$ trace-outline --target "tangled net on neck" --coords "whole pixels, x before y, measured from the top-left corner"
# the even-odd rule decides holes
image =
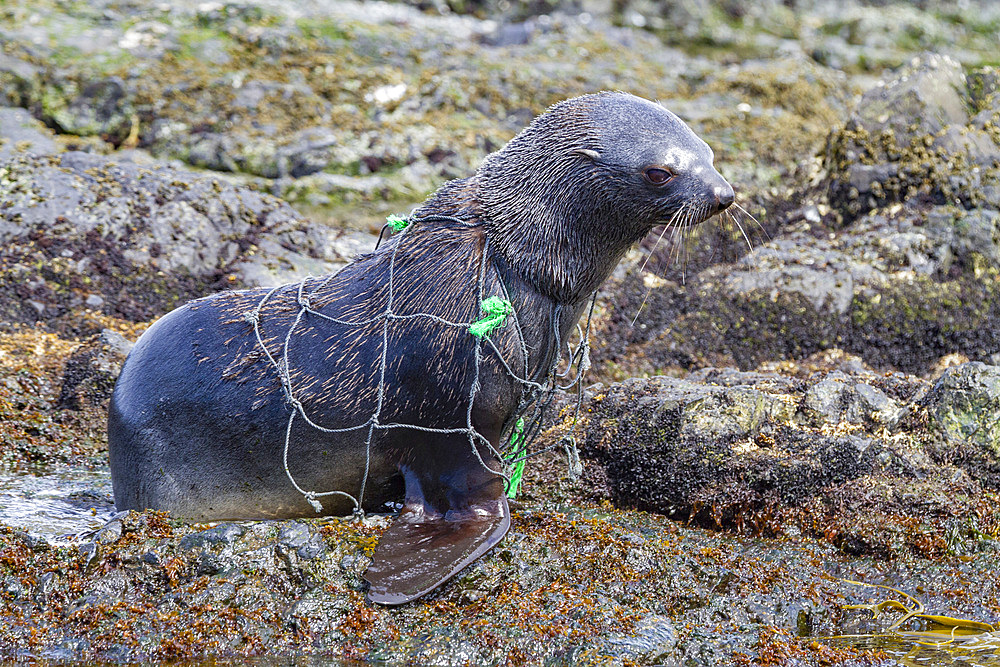
[[[529,378],[528,346],[506,285],[500,280],[502,294],[485,296],[487,266],[490,261],[488,236],[482,251],[476,289],[484,316],[473,322],[452,321],[431,313],[400,314],[394,311],[396,260],[414,224],[446,222],[472,228],[483,224],[441,215],[411,217],[390,216],[380,235],[376,250],[387,230],[398,234],[389,262],[386,306],[382,314],[356,321],[333,317],[313,307],[314,298],[336,278],[339,272],[330,275],[308,287],[311,277],[295,283],[297,310],[276,355],[267,348],[261,329],[263,309],[276,292],[289,286],[279,286],[268,291],[252,309],[244,313],[243,318],[252,325],[257,344],[278,377],[286,400],[291,409],[285,431],[282,459],[285,473],[293,486],[318,513],[324,511],[319,497],[341,496],[353,503],[355,516],[364,516],[362,507],[371,465],[371,446],[376,433],[398,429],[408,429],[437,434],[465,434],[475,458],[487,471],[504,479],[508,497],[515,498],[522,480],[525,463],[528,459],[561,446],[566,451],[570,477],[578,477],[582,470],[574,435],[582,403],[583,380],[590,366],[589,337],[596,293],[592,294],[584,327],[577,326],[578,344],[561,340],[560,323],[564,305],[554,304],[551,323],[556,352],[541,382]],[[419,424],[382,421],[386,397],[386,370],[390,353],[389,325],[397,321],[427,320],[441,326],[466,330],[473,339],[472,354],[473,381],[469,392],[463,425],[452,428],[439,428]],[[375,408],[366,421],[348,427],[329,428],[316,423],[307,413],[292,384],[289,355],[297,331],[309,317],[336,325],[354,327],[382,324],[381,347]],[[295,419],[301,419],[312,428],[330,435],[366,430],[364,471],[357,495],[341,490],[317,491],[302,488],[289,468],[289,451]],[[521,388],[519,404],[501,431],[501,452],[473,426],[473,407],[480,390],[480,369],[486,350],[495,354],[505,372]],[[575,389],[577,393],[573,427],[567,435],[550,446],[532,451],[531,447],[539,434],[557,392]],[[516,373],[491,337],[498,329],[514,326],[524,367]],[[482,458],[477,442],[504,464],[502,469],[494,469]]]

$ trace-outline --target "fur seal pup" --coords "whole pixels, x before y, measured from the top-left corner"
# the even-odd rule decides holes
[[[193,301],[161,318],[140,337],[125,362],[110,403],[108,433],[115,502],[118,510],[152,508],[195,520],[282,518],[349,513],[359,505],[368,511],[402,499],[402,511],[382,537],[366,577],[371,601],[398,605],[432,590],[497,543],[511,525],[498,449],[525,394],[549,375],[562,345],[589,300],[629,247],[660,222],[698,223],[730,206],[734,190],[713,167],[713,151],[677,117],[660,105],[628,94],[605,92],[556,103],[482,165],[473,176],[447,183],[415,211],[405,231],[335,274],[277,288],[226,292]],[[510,316],[486,335],[469,332],[490,297],[503,298]]]

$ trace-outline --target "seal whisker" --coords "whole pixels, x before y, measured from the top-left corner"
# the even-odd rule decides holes
[[[732,206],[743,215],[752,220],[767,239],[770,240],[770,236],[765,228],[755,216],[754,216],[746,209],[738,203],[734,201]]]
[[[687,202],[676,213],[677,222],[673,227],[673,231],[671,237],[671,245],[669,261],[672,264],[680,261],[680,249],[683,239],[684,217],[688,208]]]
[[[689,260],[688,241],[690,230],[697,224],[704,220],[704,215],[707,210],[707,204],[702,203],[696,206],[690,207],[682,227],[680,239],[681,241],[680,250],[683,254],[681,261],[681,284],[686,286],[686,273]]]
[[[640,274],[644,271],[649,260],[657,249],[670,223],[668,222],[663,225],[655,243],[649,253],[647,253],[639,269]]]
[[[652,250],[648,253],[639,269],[640,274],[643,272],[650,258],[655,252],[659,244],[668,228],[672,231],[669,239],[670,245],[670,252],[672,256],[676,241],[677,229],[676,223],[684,208],[683,206],[676,211],[664,225],[658,238]],[[636,321],[651,293],[653,287],[649,286],[632,320],[630,326],[634,326]],[[673,262],[668,255],[668,264]]]
[[[748,252],[751,253],[753,252],[754,248],[750,239],[746,233],[740,221],[736,216],[729,212],[729,217],[736,226],[746,243],[748,247]]]

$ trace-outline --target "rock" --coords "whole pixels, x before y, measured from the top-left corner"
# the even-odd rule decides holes
[[[923,400],[931,421],[931,427],[948,445],[959,446],[972,445],[988,453],[996,460],[1000,460],[1000,423],[991,417],[1000,414],[1000,366],[993,366],[978,362],[971,362],[947,369]]]
[[[813,385],[807,390],[804,403],[806,407],[813,411],[824,421],[828,423],[839,423],[842,413],[843,396],[848,388],[846,383],[848,379],[844,372],[834,371],[821,381]]]
[[[788,518],[819,511],[841,526],[857,553],[886,553],[918,544],[914,535],[900,540],[892,528],[850,527],[852,512],[870,512],[862,507],[873,483],[889,483],[905,488],[921,478],[938,494],[955,482],[952,471],[929,472],[935,465],[922,449],[874,435],[903,417],[904,410],[893,396],[912,397],[923,385],[914,378],[881,376],[867,371],[855,374],[835,371],[798,382],[770,373],[742,373],[731,369],[704,370],[683,380],[662,377],[631,379],[598,392],[585,403],[586,437],[580,453],[587,461],[584,478],[614,503],[649,510],[716,528],[732,526],[741,531],[777,516]],[[953,516],[960,514],[976,484],[966,479]],[[796,530],[814,530],[816,524],[790,522]],[[908,500],[887,500],[905,507]],[[886,507],[880,512],[908,511]],[[864,546],[857,541],[867,531]]]
[[[1000,102],[998,95],[1000,91],[1000,67],[983,67],[972,71],[967,76],[968,94],[974,110],[979,111],[996,108],[996,104]]]
[[[745,271],[730,273],[725,289],[738,298],[757,289],[771,295],[778,294],[800,294],[817,312],[826,312],[835,317],[848,313],[854,294],[854,279],[850,259],[834,251],[824,251],[820,248],[804,246],[790,239],[776,241],[762,247],[744,262]]]
[[[886,133],[893,137],[899,146],[905,146],[925,133],[934,134],[952,125],[965,125],[969,121],[965,99],[966,79],[960,63],[950,57],[929,53],[912,60],[897,78],[866,92],[858,106],[858,114],[852,121],[871,135]],[[913,127],[912,119],[920,119],[917,128]]]
[[[126,137],[133,122],[134,113],[128,100],[126,83],[117,76],[93,81],[78,81],[68,78],[48,84],[53,87],[43,101],[43,112],[46,118],[65,133],[84,136],[91,135],[116,137],[120,141]]]
[[[662,373],[705,366],[734,365],[747,370],[782,359],[801,359],[833,347],[861,357],[870,366],[924,375],[941,356],[958,352],[974,360],[988,361],[1000,346],[1000,284],[987,277],[1000,270],[1000,212],[992,209],[901,204],[888,211],[866,214],[836,233],[818,235],[807,231],[789,231],[733,264],[718,264],[688,278],[685,285],[665,280],[643,280],[636,263],[622,270],[622,276],[606,285],[606,315],[598,321],[595,368],[600,380],[607,368],[623,374]]]
[[[762,392],[752,381],[722,388],[663,377],[644,380],[633,379],[612,387],[589,406],[590,419],[582,454],[600,465],[607,477],[610,492],[617,502],[680,516],[699,515],[699,507],[710,507],[724,520],[733,520],[732,512],[744,511],[774,494],[784,502],[799,503],[823,488],[861,475],[878,449],[854,437],[830,438],[798,431],[789,426],[795,416],[795,401],[773,386]]]
[[[119,570],[112,570],[92,583],[85,591],[87,600],[92,604],[105,604],[109,605],[114,603],[123,597],[128,588],[128,581],[124,573]]]
[[[40,122],[35,119],[25,109],[5,108],[0,108],[0,162],[7,160],[17,152],[26,152],[36,155],[48,155],[60,151],[52,137],[52,133]]]
[[[309,527],[304,524],[298,522],[292,521],[283,526],[278,536],[278,542],[282,545],[293,549],[297,549],[302,546],[309,540],[311,533]]]
[[[40,535],[34,535],[30,533],[22,533],[21,538],[26,546],[34,552],[41,553],[49,550],[51,546],[46,538]]]
[[[77,550],[81,568],[84,569],[88,568],[98,555],[98,545],[92,542],[87,542],[78,545]]]
[[[123,531],[123,526],[121,520],[112,520],[97,532],[94,540],[97,544],[106,545],[114,544],[121,538]]]
[[[125,359],[132,347],[132,342],[128,341],[119,333],[106,329],[85,342],[67,361],[64,367],[62,384],[58,401],[61,407],[79,409],[84,406],[104,405],[110,396]]]
[[[26,107],[34,100],[38,93],[40,68],[28,62],[0,52],[0,106]]]
[[[244,528],[238,524],[230,523],[224,523],[212,528],[189,534],[182,539],[179,545],[181,549],[188,550],[203,548],[212,545],[229,545],[233,543],[244,534]]]
[[[900,413],[900,407],[882,391],[864,382],[860,382],[839,371],[834,371],[819,382],[810,386],[805,395],[804,406],[813,412],[822,422],[835,426],[843,422],[858,424],[873,422],[887,424],[893,423]]]
[[[148,319],[214,289],[278,284],[335,270],[360,247],[359,235],[345,234],[303,220],[291,207],[267,195],[207,178],[162,167],[152,169],[130,162],[114,163],[101,156],[70,152],[51,160],[21,155],[0,168],[0,241],[5,265],[0,274],[0,283],[11,290],[8,297],[0,297],[0,318],[8,321],[67,320],[86,305],[93,306],[100,297],[102,312],[128,319]],[[40,277],[33,267],[40,262],[48,268]],[[41,310],[30,307],[30,301],[39,303]]]
[[[0,584],[0,592],[9,599],[18,600],[25,592],[24,587],[18,579],[14,577],[9,576],[4,579],[2,584]]]
[[[829,197],[849,222],[871,209],[904,199],[922,191],[931,193],[940,203],[960,203],[968,207],[983,203],[982,186],[990,182],[982,173],[996,173],[1000,166],[1000,149],[995,136],[976,127],[968,112],[979,104],[970,95],[965,76],[959,63],[945,56],[927,54],[912,60],[894,80],[882,83],[866,92],[843,129],[835,130],[828,140],[826,167],[830,172]],[[980,78],[975,86],[990,85]]]
[[[607,658],[625,658],[643,664],[657,664],[669,657],[678,642],[677,631],[669,618],[659,615],[649,615],[637,622],[632,634],[608,638],[603,646],[596,652]]]

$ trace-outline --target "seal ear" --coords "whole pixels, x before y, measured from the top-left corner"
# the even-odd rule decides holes
[[[589,158],[594,161],[600,160],[600,155],[597,151],[589,149],[576,149],[571,152],[577,154],[582,155]]]

